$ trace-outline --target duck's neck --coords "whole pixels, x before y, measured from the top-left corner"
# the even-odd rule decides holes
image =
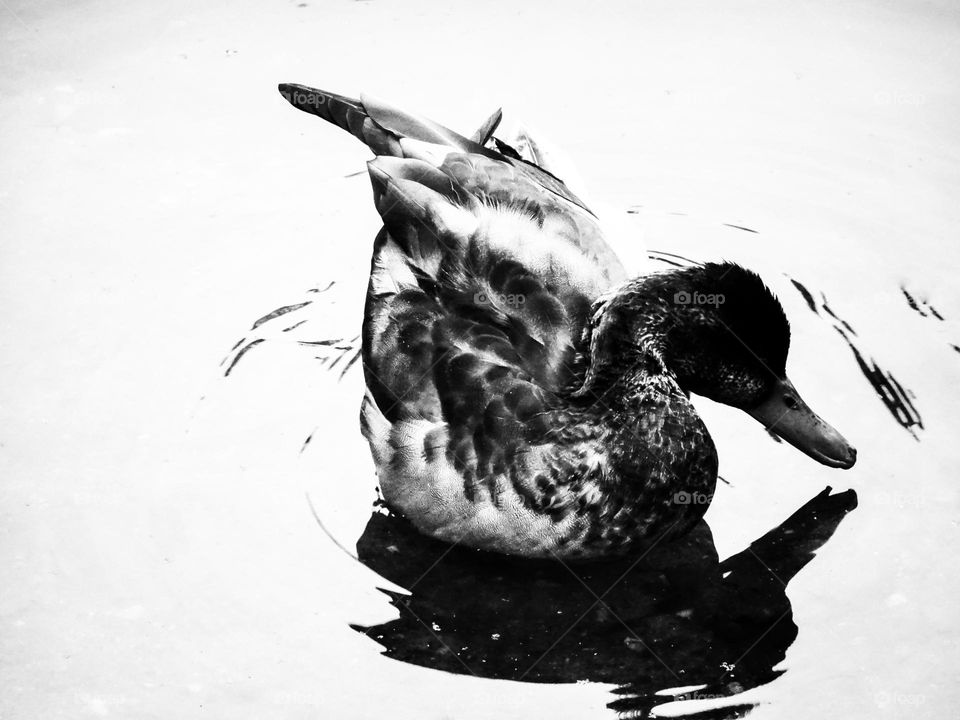
[[[591,414],[607,439],[617,473],[626,478],[643,477],[652,484],[676,482],[675,467],[684,466],[695,455],[708,459],[715,456],[712,441],[690,402],[675,368],[684,366],[686,358],[677,354],[669,339],[678,319],[678,309],[671,303],[663,300],[663,287],[648,288],[643,280],[637,280],[595,303],[589,326],[581,339],[579,357],[583,363],[572,399]],[[704,479],[716,470],[704,467]]]
[[[675,384],[678,378],[674,367],[682,367],[683,361],[672,353],[667,338],[677,322],[675,311],[652,293],[647,294],[643,281],[635,280],[602,298],[595,305],[577,349],[581,365],[579,384],[573,395],[586,399],[609,395],[619,398],[618,402],[631,403],[630,397],[641,394],[655,378],[670,378]]]

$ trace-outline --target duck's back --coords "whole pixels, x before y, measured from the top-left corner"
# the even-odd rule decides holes
[[[498,152],[425,119],[415,117],[372,98],[357,100],[301,86],[281,85],[281,92],[294,106],[330,121],[362,140],[378,156],[368,164],[376,207],[386,224],[374,246],[367,320],[368,364],[402,349],[376,343],[385,325],[406,324],[413,307],[422,312],[429,306],[448,318],[456,331],[483,325],[505,333],[517,352],[513,360],[551,387],[565,375],[558,361],[569,349],[571,338],[581,332],[590,305],[602,291],[625,279],[624,267],[605,241],[597,219],[560,180],[536,165]],[[408,390],[390,383],[391,390]]]

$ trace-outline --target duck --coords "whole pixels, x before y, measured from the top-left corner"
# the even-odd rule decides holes
[[[805,403],[785,372],[791,329],[781,304],[757,273],[731,262],[700,263],[630,276],[609,243],[601,219],[554,173],[494,135],[501,115],[498,110],[471,138],[367,95],[353,98],[299,84],[280,84],[280,94],[297,109],[322,118],[362,141],[375,156],[367,164],[375,207],[383,224],[373,243],[362,330],[361,356],[365,387],[359,423],[372,455],[384,504],[421,533],[448,543],[511,556],[586,561],[634,554],[689,532],[705,514],[716,487],[719,455],[690,398],[692,393],[745,411],[774,434],[826,466],[847,469],[857,460],[854,447]]]

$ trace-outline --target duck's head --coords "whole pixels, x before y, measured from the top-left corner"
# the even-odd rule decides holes
[[[580,395],[599,385],[615,382],[618,376],[651,356],[661,360],[664,368],[673,374],[683,390],[741,409],[763,424],[767,429],[821,463],[836,468],[852,468],[857,452],[840,434],[809,408],[785,373],[790,339],[790,327],[780,302],[755,273],[731,263],[710,263],[648,275],[627,283],[596,303],[588,332],[590,363]]]

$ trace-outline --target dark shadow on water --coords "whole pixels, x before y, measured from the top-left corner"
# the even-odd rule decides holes
[[[707,523],[701,522],[685,539],[655,547],[642,557],[579,565],[519,560],[448,545],[420,535],[401,518],[374,512],[357,546],[359,559],[381,576],[410,591],[410,595],[383,590],[400,614],[400,618],[371,627],[355,627],[385,648],[385,655],[415,665],[461,674],[528,682],[567,683],[586,680],[617,685],[610,707],[623,717],[647,718],[654,707],[673,700],[726,698],[771,681],[784,671],[775,671],[797,634],[785,586],[810,561],[857,502],[853,490],[832,494],[827,487],[780,525],[752,543],[748,549],[720,562]],[[754,706],[725,701],[725,707],[683,716],[710,719],[742,717]],[[684,693],[656,693],[686,686],[704,686]]]

